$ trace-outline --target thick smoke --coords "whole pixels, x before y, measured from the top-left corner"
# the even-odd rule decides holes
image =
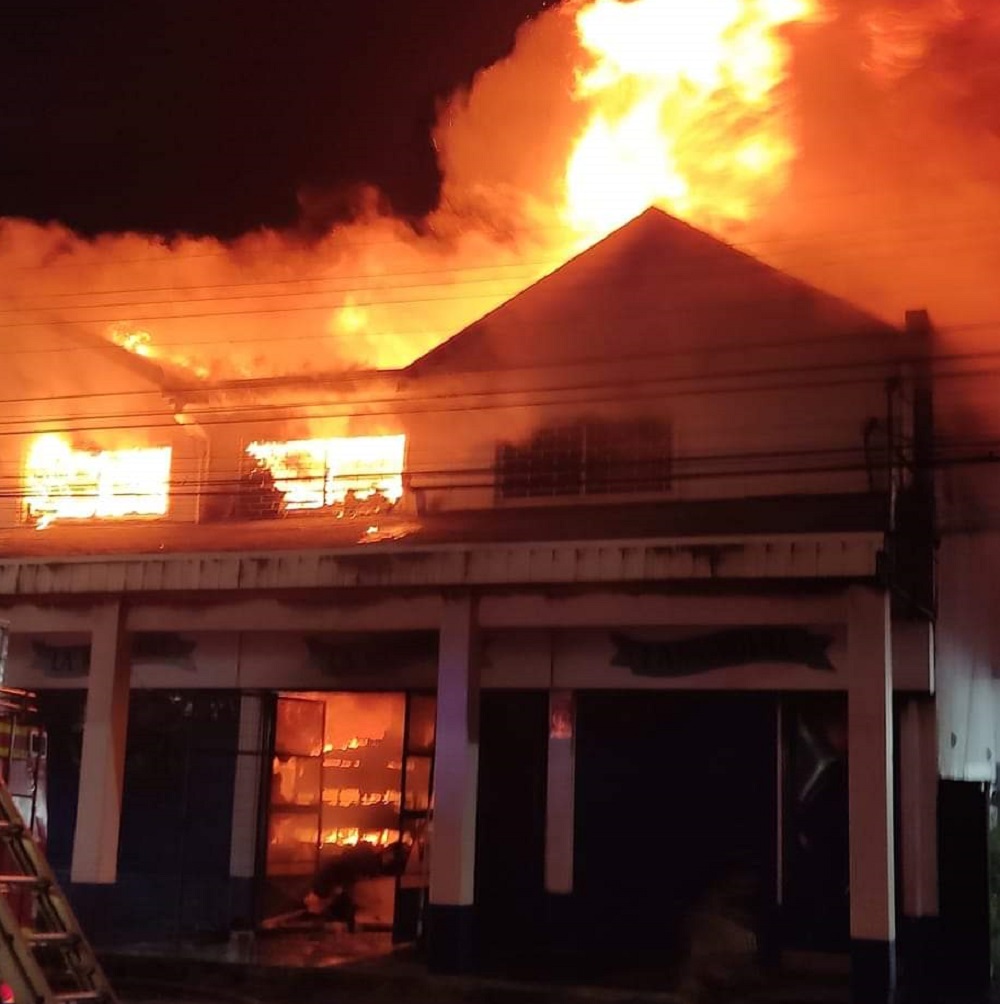
[[[579,247],[582,235],[569,232],[559,218],[564,167],[586,111],[574,97],[574,78],[583,58],[569,8],[553,7],[522,28],[512,53],[442,105],[434,136],[444,177],[439,208],[415,228],[385,210],[376,192],[358,200],[353,220],[316,236],[307,204],[297,233],[261,230],[229,243],[117,233],[86,241],[60,226],[11,220],[0,223],[0,320],[6,345],[29,340],[41,329],[115,337],[141,352],[159,355],[203,377],[222,378],[404,365],[553,268]],[[826,0],[822,18],[793,27],[793,75],[785,97],[795,117],[799,153],[787,188],[749,223],[720,229],[719,233],[775,264],[896,320],[909,307],[926,307],[953,336],[990,341],[1000,324],[995,277],[1000,261],[1000,107],[1000,11],[992,0]]]
[[[560,161],[572,134],[572,18],[552,9],[522,28],[514,53],[441,107],[435,138],[445,176],[439,208],[417,227],[390,214],[377,192],[362,192],[354,201],[352,218],[317,236],[308,195],[303,206],[303,225],[294,232],[260,230],[230,242],[196,238],[167,239],[142,234],[107,234],[88,241],[57,224],[40,225],[24,220],[0,220],[0,322],[7,345],[30,339],[40,328],[105,336],[203,378],[232,378],[405,365],[558,265],[580,245],[549,223]],[[569,124],[555,142],[553,125]]]
[[[803,31],[797,40],[794,82],[798,109],[800,153],[788,190],[757,222],[746,239],[761,255],[898,322],[907,308],[928,307],[938,324],[965,343],[1000,329],[1000,302],[994,277],[1000,264],[1000,106],[1000,9],[988,0],[889,0],[875,4],[842,0],[819,30]]]

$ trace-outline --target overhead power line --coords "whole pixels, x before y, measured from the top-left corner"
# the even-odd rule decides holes
[[[431,282],[354,285],[332,289],[242,293],[193,298],[179,302],[184,309],[167,313],[129,313],[129,308],[141,309],[179,303],[175,297],[89,303],[37,303],[0,308],[0,313],[10,315],[120,309],[123,313],[112,316],[67,318],[63,316],[28,320],[11,320],[0,323],[0,329],[48,326],[131,323],[242,316],[264,316],[273,314],[395,306],[482,299],[511,298],[541,278],[541,271],[526,277],[511,290],[496,292],[450,292],[439,295],[366,297],[366,293],[416,289],[461,290],[469,286],[515,281],[510,275]],[[678,280],[705,281],[706,275],[699,267],[699,262],[709,262],[712,267],[707,278],[725,281],[727,272],[742,271],[748,267],[744,259],[722,265],[718,260],[724,251],[714,248],[703,253],[684,254],[684,269],[661,269],[655,273],[655,281]],[[927,244],[918,254],[911,246],[903,257],[891,247],[875,254],[867,243],[863,254],[855,255],[856,260],[875,261],[888,257],[894,261],[937,260],[950,245],[938,235],[932,244]],[[241,309],[196,310],[189,308],[249,300],[254,301],[326,296],[340,294],[345,299],[327,303],[291,304],[282,307],[252,306]],[[809,269],[834,265],[852,260],[849,256],[840,255],[808,260]],[[582,275],[566,287],[593,287],[591,280]],[[581,273],[598,267],[580,260],[573,268]],[[533,267],[522,263],[499,263],[488,268]],[[987,247],[1000,258],[1000,241],[994,240]],[[289,279],[291,283],[318,281],[337,282],[336,276],[326,280]],[[241,288],[241,283],[231,287],[224,284],[216,288]],[[381,337],[380,332],[368,332],[368,337]],[[566,262],[553,260],[552,265],[561,267]],[[372,278],[392,279],[392,273]],[[768,263],[755,259],[766,269]],[[538,270],[548,266],[539,262]]]
[[[420,377],[411,378],[412,387],[389,396],[356,397],[340,402],[329,399],[338,387],[359,382],[355,374],[324,385],[324,395],[303,400],[259,401],[241,404],[215,404],[185,412],[194,424],[205,426],[275,421],[368,418],[485,410],[608,403],[633,399],[635,389],[656,387],[669,397],[765,392],[883,383],[900,360],[876,357],[799,365],[746,368],[718,368],[712,372],[601,379],[533,386],[451,390],[435,392],[419,391]],[[139,410],[69,414],[30,415],[0,419],[0,436],[25,434],[44,425],[58,431],[110,431],[131,429],[145,419],[162,421],[142,428],[174,428],[177,424],[164,407]],[[931,375],[938,381],[984,378],[1000,372],[996,366],[950,371],[942,367],[1000,360],[1000,350],[991,352],[937,354],[930,357]],[[7,405],[43,405],[54,400],[83,401],[135,395],[152,396],[160,392],[154,388],[140,391],[105,392],[95,395],[72,395],[64,398],[30,397],[0,400]],[[667,352],[621,356],[621,363],[667,361],[689,353]],[[742,346],[740,354],[755,350],[786,347],[784,342],[762,342]],[[804,343],[836,345],[840,339],[833,336]],[[565,398],[557,395],[592,393],[604,396]],[[769,383],[733,383],[778,377]],[[587,364],[606,368],[599,359]],[[241,386],[220,389],[238,393]],[[123,423],[94,426],[94,422]],[[255,390],[254,382],[249,382],[246,389]],[[451,401],[449,408],[436,406]],[[203,392],[212,394],[210,385]]]
[[[381,286],[391,280],[394,287],[404,285],[393,280],[425,276],[440,276],[440,281],[426,285],[453,285],[462,283],[462,278],[448,279],[450,275],[458,276],[482,270],[555,268],[566,262],[566,254],[553,251],[540,259],[521,258],[515,261],[487,261],[480,263],[439,264],[433,267],[403,270],[379,269],[362,272],[330,273],[298,276],[264,277],[246,281],[119,287],[91,289],[47,290],[43,295],[51,297],[114,295],[130,293],[194,293],[223,289],[251,289],[274,286],[290,286],[308,283],[340,283],[373,280],[376,286],[346,286],[346,292],[361,292]],[[867,227],[794,236],[757,239],[729,245],[752,253],[759,250],[787,248],[792,251],[813,245],[825,246],[844,237],[856,237],[869,251],[873,240],[891,239],[895,242],[910,242],[922,236],[933,237],[936,248],[944,237],[963,240],[969,237],[991,238],[989,247],[995,247],[1000,221],[999,214],[996,221],[988,222],[979,217],[958,221],[939,220],[913,221],[882,227]],[[969,228],[956,235],[947,232],[946,227],[954,224]],[[242,272],[246,267],[237,254],[231,265]],[[161,261],[182,264],[188,257],[178,256],[176,259],[165,258]],[[420,238],[414,238],[416,245],[401,245],[411,252],[419,247]],[[289,255],[311,253],[294,247],[289,249]],[[45,309],[45,305],[31,304],[22,309]],[[439,253],[453,253],[443,242]],[[498,243],[497,251],[509,253],[509,249]],[[83,307],[110,306],[118,304],[88,304]],[[435,253],[428,248],[419,253]]]

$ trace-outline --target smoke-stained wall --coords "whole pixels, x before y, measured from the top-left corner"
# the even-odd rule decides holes
[[[458,414],[438,407],[407,415],[409,483],[424,511],[486,508],[497,502],[496,449],[505,443],[523,447],[541,432],[585,422],[656,424],[662,432],[669,489],[651,493],[670,500],[753,497],[789,494],[859,493],[885,489],[885,441],[889,405],[884,386],[897,370],[887,353],[881,360],[867,349],[865,363],[849,362],[852,341],[847,335],[840,349],[783,347],[727,353],[706,347],[697,355],[679,353],[632,363],[606,359],[601,378],[621,386],[615,401],[600,393],[540,394],[532,386],[585,387],[595,376],[572,367],[552,367],[542,381],[519,370],[509,374],[457,372],[420,381],[429,398],[469,402],[469,409]],[[620,495],[642,494],[626,484]]]
[[[1000,607],[1000,532],[988,532],[945,535],[939,547],[939,612],[936,633],[936,679],[940,774],[947,779],[995,782],[997,753],[1000,748],[1000,624],[996,615]]]

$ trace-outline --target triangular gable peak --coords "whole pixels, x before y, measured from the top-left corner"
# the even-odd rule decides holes
[[[794,345],[856,336],[878,343],[899,336],[900,332],[875,316],[773,268],[747,254],[656,209],[650,209],[415,362],[409,371],[416,375],[558,366],[724,349],[739,351],[757,346]]]

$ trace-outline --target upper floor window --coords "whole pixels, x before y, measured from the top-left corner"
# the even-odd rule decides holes
[[[652,420],[590,421],[543,428],[525,442],[499,444],[496,455],[496,476],[497,494],[500,499],[663,492],[670,488],[670,454],[669,429],[663,423]]]
[[[246,457],[254,462],[243,471],[238,496],[238,511],[242,517],[261,518],[279,515],[283,512],[334,509],[341,515],[359,509],[372,512],[393,506],[402,496],[405,436],[401,434],[250,443],[245,449]]]
[[[24,497],[26,517],[40,530],[55,521],[67,519],[79,520],[162,517],[169,511],[171,447],[133,447],[113,450],[77,449],[66,435],[49,433],[36,437],[29,448],[24,467]]]

